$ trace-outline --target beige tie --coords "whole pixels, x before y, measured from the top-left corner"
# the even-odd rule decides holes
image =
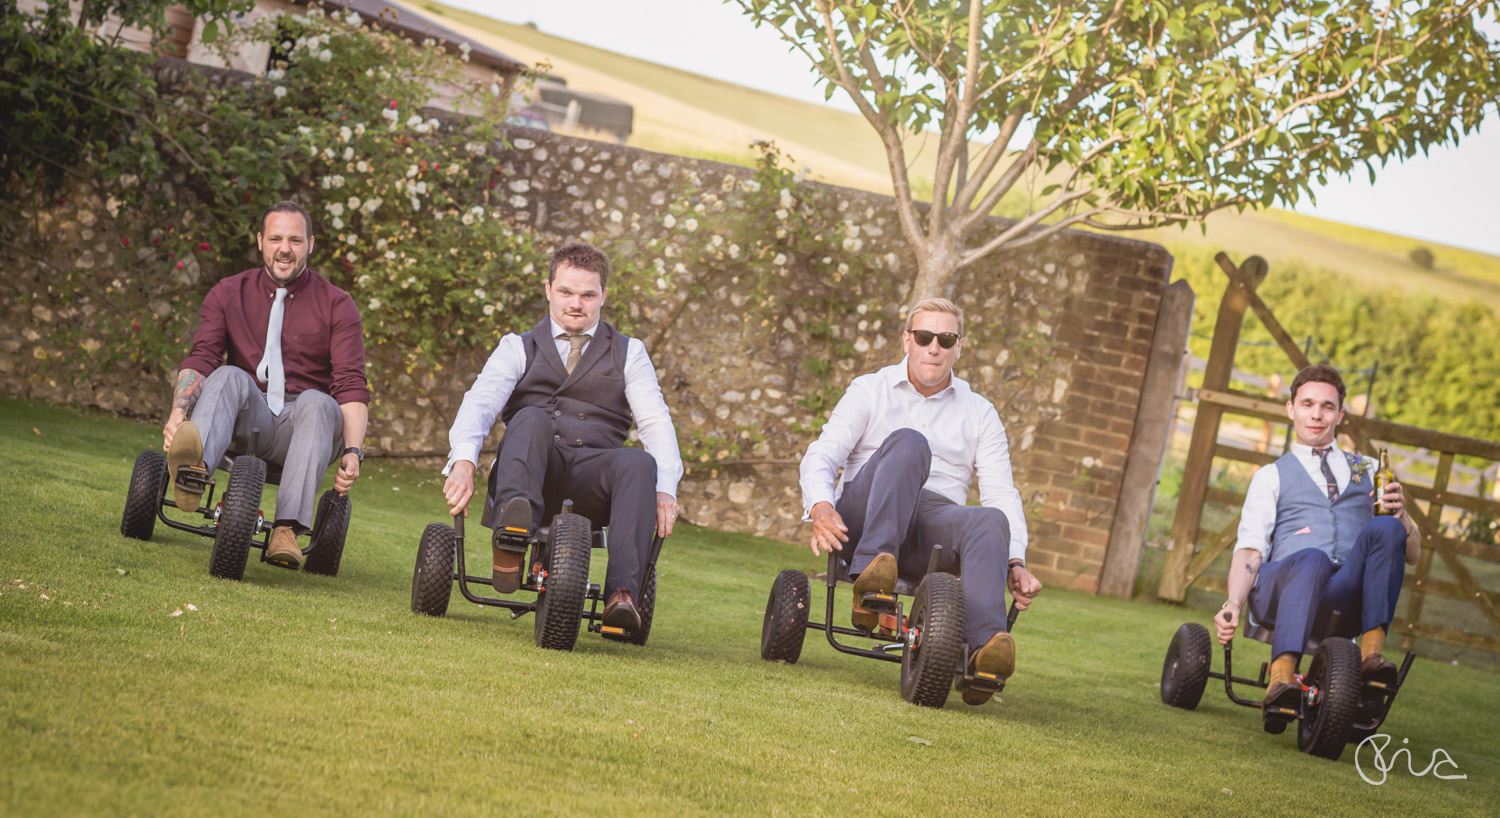
[[[565,333],[561,336],[570,342],[570,349],[565,364],[566,371],[570,374],[573,372],[580,359],[583,346],[591,337],[587,334],[573,334]]]

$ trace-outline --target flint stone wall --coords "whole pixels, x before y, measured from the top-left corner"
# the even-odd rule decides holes
[[[955,371],[996,404],[1010,437],[1016,481],[1025,502],[1031,536],[1028,563],[1050,585],[1096,591],[1162,292],[1170,274],[1171,257],[1158,245],[1069,230],[1049,242],[986,259],[963,271],[954,290],[968,317],[968,345]],[[766,325],[746,319],[742,295],[722,286],[705,299],[690,299],[651,354],[682,439],[695,431],[729,438],[737,428],[757,428],[766,439],[731,462],[691,462],[679,498],[688,522],[800,542],[806,539],[795,464],[812,436],[797,429],[816,420],[797,401],[826,382],[806,372],[803,326],[810,317],[789,308]],[[751,174],[743,168],[517,128],[496,158],[505,165],[509,194],[501,205],[513,218],[557,239],[618,235],[642,224],[659,225],[674,191],[693,179],[706,188]],[[117,370],[85,383],[65,383],[48,376],[50,333],[60,322],[87,321],[87,314],[48,298],[43,266],[6,291],[0,306],[0,387],[12,395],[156,417],[165,416],[174,372]],[[447,451],[447,426],[486,354],[471,351],[446,366],[376,384],[368,446],[375,454],[436,456]],[[838,383],[899,360],[904,303],[884,303],[853,314],[833,329],[857,351],[825,377]],[[862,238],[888,261],[884,274],[909,283],[914,264],[902,238],[891,198],[831,187],[837,208],[863,224]],[[105,258],[116,237],[99,232],[90,209],[105,206],[83,194],[73,208],[46,221],[57,246],[48,262],[84,266]],[[1022,328],[1031,335],[1023,347],[985,339]],[[637,317],[646,328],[668,319],[659,307]],[[371,348],[370,358],[396,361],[394,351]],[[612,302],[604,314],[633,308]],[[995,218],[988,229],[1001,230],[1009,223]],[[162,307],[197,310],[196,303]]]

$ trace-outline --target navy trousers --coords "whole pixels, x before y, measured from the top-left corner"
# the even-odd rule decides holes
[[[897,557],[900,576],[919,577],[925,573],[933,544],[941,544],[958,555],[966,598],[965,639],[973,647],[981,646],[992,636],[1007,629],[1006,580],[1008,569],[1010,534],[1009,521],[999,509],[957,504],[942,495],[921,488],[930,474],[931,449],[924,435],[909,428],[894,430],[844,490],[834,507],[848,527],[849,543],[843,547],[850,574],[858,574],[881,552]]]
[[[1340,612],[1340,636],[1353,636],[1377,627],[1388,627],[1392,621],[1404,575],[1405,527],[1393,516],[1376,516],[1361,530],[1347,559],[1337,566],[1325,552],[1310,548],[1262,565],[1248,600],[1255,621],[1272,630],[1272,657],[1288,652],[1302,653],[1311,636],[1314,622],[1321,610]]]
[[[563,445],[555,433],[554,417],[539,407],[521,408],[507,424],[491,479],[482,524],[494,528],[499,509],[512,497],[525,497],[531,505],[533,526],[538,526],[558,513],[564,500],[573,500],[575,512],[588,518],[596,526],[608,525],[608,560],[604,588],[606,598],[617,589],[629,590],[636,600],[640,600],[656,522],[655,484],[657,473],[655,458],[640,448],[599,449]]]

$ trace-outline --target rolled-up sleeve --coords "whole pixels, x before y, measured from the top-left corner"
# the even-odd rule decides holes
[[[200,312],[200,322],[195,332],[189,354],[179,363],[178,371],[191,370],[206,376],[215,371],[223,362],[228,343],[224,309],[225,285],[221,283],[212,287],[205,297]]]
[[[1004,513],[1010,526],[1010,558],[1024,560],[1029,539],[1021,495],[1015,486],[1008,448],[1008,436],[994,406],[986,400],[980,419],[975,466],[982,505],[997,509]]]
[[[341,292],[342,297],[335,299],[331,306],[329,347],[332,367],[332,380],[329,392],[339,404],[356,403],[368,404],[371,399],[366,369],[365,349],[363,341],[361,316],[351,297]]]
[[[1279,493],[1279,473],[1274,465],[1262,466],[1254,475],[1247,490],[1237,534],[1235,550],[1254,550],[1261,553],[1263,560],[1270,558],[1271,538],[1276,522],[1276,509]]]
[[[674,425],[653,365],[643,343],[638,339],[631,338],[628,344],[624,376],[625,380],[625,394],[636,424],[639,437],[645,451],[655,459],[657,466],[656,491],[676,497],[679,483],[684,473],[684,469]]]

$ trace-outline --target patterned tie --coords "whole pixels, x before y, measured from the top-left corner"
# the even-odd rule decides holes
[[[570,342],[570,349],[565,364],[566,371],[570,374],[573,372],[580,359],[583,346],[589,339],[591,335],[585,334],[573,334],[565,333],[561,336]]]
[[[281,338],[287,292],[286,288],[278,288],[275,293],[275,298],[269,317],[264,354],[256,370],[256,377],[267,383],[267,403],[273,415],[279,415],[284,407],[285,387],[285,375],[281,351]]]
[[[1338,494],[1336,480],[1332,472],[1327,459],[1332,447],[1325,447],[1323,448],[1316,448],[1312,451],[1319,456],[1321,461],[1321,470],[1326,482],[1327,491],[1330,501],[1337,501]]]

